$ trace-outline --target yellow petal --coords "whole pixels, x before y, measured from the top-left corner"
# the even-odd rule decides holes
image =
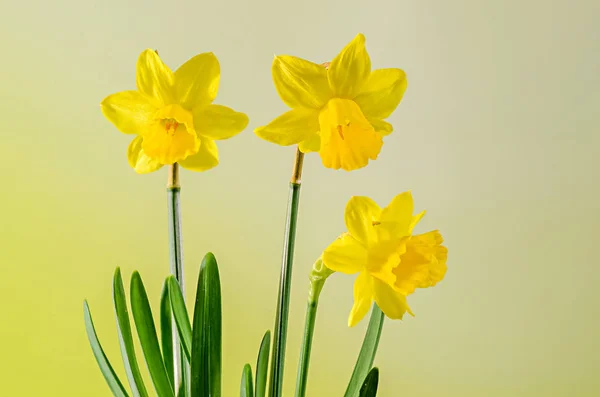
[[[383,282],[377,279],[373,279],[374,283],[374,297],[377,304],[386,316],[392,319],[402,319],[404,314],[408,311],[412,316],[413,314],[408,306],[406,299],[406,296],[396,291],[390,286]]]
[[[365,38],[363,34],[358,34],[333,60],[329,66],[328,75],[329,83],[332,90],[337,97],[347,98],[351,99],[360,93],[367,81],[371,70],[371,62],[365,47]]]
[[[359,105],[365,115],[369,118],[384,119],[390,116],[399,104],[407,87],[407,80],[404,71],[397,69],[380,69],[372,72],[362,90],[355,100]]]
[[[302,107],[315,108],[320,108],[331,98],[331,94],[328,83],[327,76],[327,71],[324,67],[308,61],[292,56],[283,55],[275,57],[272,67],[272,74],[275,86],[283,102],[292,108]]]
[[[368,252],[366,248],[352,236],[345,232],[324,250],[322,258],[326,266],[331,270],[347,274],[353,274],[362,270],[366,267],[368,259]]]
[[[157,109],[145,96],[137,91],[124,91],[109,96],[102,101],[101,106],[102,114],[122,132],[128,134],[141,134],[147,129],[149,124],[153,121],[155,113]]]
[[[393,126],[389,123],[383,120],[374,118],[367,118],[369,122],[373,127],[376,132],[383,136],[387,136],[393,132]]]
[[[200,172],[208,170],[218,165],[219,161],[219,156],[217,147],[214,141],[208,138],[201,137],[201,143],[199,151],[195,154],[188,157],[183,160],[179,161],[180,166],[192,171]]]
[[[320,112],[319,117],[321,140],[320,157],[325,168],[342,169],[349,171],[361,168],[368,164],[369,159],[375,160],[380,152],[383,142],[381,135],[377,133],[362,113],[357,104],[350,100],[335,98],[330,100],[325,108]]]
[[[409,233],[413,234],[412,233],[414,228],[417,224],[423,217],[425,215],[426,211],[425,210],[420,213],[412,217],[412,220],[409,226]]]
[[[314,152],[318,152],[320,150],[321,144],[320,134],[317,132],[308,138],[303,141],[299,143],[299,150],[304,153]]]
[[[215,140],[219,140],[228,139],[236,135],[245,129],[249,120],[246,114],[234,111],[234,110],[222,105],[211,104],[206,106],[196,108],[193,113],[194,117],[194,123],[195,129],[199,135]]]
[[[354,304],[348,319],[348,326],[351,327],[355,326],[367,313],[372,305],[374,292],[373,285],[373,279],[368,273],[363,271],[359,275],[355,281],[354,286]]]
[[[136,80],[137,86],[139,91],[156,101],[157,105],[167,105],[173,103],[173,87],[174,79],[173,72],[163,62],[154,50],[148,49],[141,53],[137,63]]]
[[[348,202],[345,209],[345,223],[348,230],[351,235],[367,247],[371,246],[375,242],[376,236],[375,228],[381,215],[381,208],[370,198],[362,196],[353,196]]]
[[[212,53],[203,53],[193,57],[185,63],[175,72],[174,76],[176,99],[181,106],[188,109],[192,109],[198,106],[204,106],[210,104],[215,98],[218,92],[220,77],[220,67],[217,57]]]
[[[147,155],[163,164],[172,164],[180,161],[193,154],[197,153],[200,146],[200,139],[194,129],[192,114],[178,105],[168,105],[157,112],[155,116],[157,120],[143,136],[142,148]]]
[[[380,220],[382,232],[387,230],[390,238],[401,238],[410,234],[410,228],[413,221],[413,200],[411,192],[409,191],[400,194],[393,198],[389,205],[383,209]]]
[[[311,137],[319,129],[318,118],[318,111],[313,109],[301,108],[295,108],[279,116],[266,126],[260,127],[255,130],[256,135],[263,139],[276,144],[284,146],[297,144]]]
[[[163,165],[157,161],[152,159],[145,154],[141,146],[143,138],[140,135],[132,140],[128,148],[127,155],[130,166],[138,173],[143,174],[152,172],[160,169]]]

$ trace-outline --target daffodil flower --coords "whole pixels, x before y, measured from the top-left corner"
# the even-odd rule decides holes
[[[446,272],[447,248],[441,245],[443,241],[441,234],[437,231],[412,236],[413,229],[425,213],[423,212],[413,217],[413,200],[410,192],[405,192],[395,197],[387,207],[382,210],[372,199],[365,197],[352,197],[348,203],[345,212],[345,221],[348,231],[330,245],[324,252],[322,258],[326,266],[335,271],[347,274],[358,274],[354,287],[354,305],[349,317],[349,326],[354,326],[366,315],[374,300],[386,316],[392,319],[401,319],[406,312],[412,313],[405,298],[417,289],[433,286],[443,278]]]
[[[189,60],[173,73],[163,62],[155,51],[147,49],[139,56],[136,73],[137,90],[120,92],[109,96],[102,101],[101,108],[104,115],[111,122],[123,133],[137,135],[130,144],[127,152],[129,164],[139,173],[148,173],[158,170],[164,165],[178,163],[184,168],[194,171],[204,171],[216,166],[219,161],[218,149],[214,141],[229,138],[241,132],[248,125],[248,117],[225,106],[212,104],[217,94],[220,78],[220,65],[214,54],[210,53],[199,54]]]
[[[283,146],[298,144],[302,152],[319,152],[324,167],[349,171],[367,166],[369,159],[376,160],[383,144],[383,136],[389,135],[393,130],[392,125],[385,121],[400,103],[407,86],[406,74],[400,69],[382,69],[371,71],[371,62],[365,47],[365,37],[360,33],[333,59],[328,68],[296,57],[284,55],[275,57],[272,67],[273,80],[282,101],[292,109],[277,118],[267,125],[256,129],[255,133],[263,139]]]

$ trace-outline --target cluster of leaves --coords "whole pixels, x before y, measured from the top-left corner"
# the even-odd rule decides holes
[[[155,390],[159,397],[221,397],[222,318],[220,277],[215,257],[210,253],[203,258],[198,279],[192,323],[189,317],[179,283],[172,275],[166,279],[163,288],[160,305],[160,335],[159,339],[145,287],[138,272],[133,273],[130,286],[131,309],[141,349]],[[141,375],[136,356],[126,297],[120,270],[116,268],[113,282],[113,298],[122,357],[132,395],[136,397],[149,397],[148,392]],[[383,313],[375,306],[363,345],[344,397],[376,397],[379,375],[378,369],[372,366],[383,323]],[[267,330],[260,345],[254,378],[250,363],[243,367],[240,391],[240,397],[266,397],[271,337]],[[95,357],[109,387],[115,397],[129,397],[125,387],[111,365],[101,345],[95,330],[87,300],[84,304],[84,316],[87,334]],[[183,370],[183,380],[178,391],[174,391],[173,319],[176,324],[183,360],[190,368],[189,374]]]

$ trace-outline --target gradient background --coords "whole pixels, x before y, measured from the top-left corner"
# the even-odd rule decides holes
[[[387,140],[378,161],[351,174],[324,169],[316,155],[307,156],[299,222],[285,389],[291,397],[304,317],[308,270],[316,257],[344,228],[342,211],[350,195],[369,195],[384,206],[398,192],[412,189],[417,210],[429,210],[417,232],[440,228],[450,252],[448,277],[438,286],[409,297],[417,317],[386,324],[376,362],[382,369],[380,396],[600,396],[600,310],[598,244],[600,220],[598,155],[600,146],[600,3],[596,1],[315,1],[183,1],[2,1],[0,102],[0,374],[2,396],[106,396],[110,395],[89,348],[82,319],[82,300],[88,297],[102,343],[124,381],[110,296],[114,266],[122,266],[127,283],[134,268],[141,272],[156,307],[168,264],[165,170],[141,177],[128,167],[125,154],[129,140],[102,117],[98,103],[109,94],[135,87],[135,61],[143,48],[156,48],[173,70],[196,53],[214,51],[221,63],[222,82],[217,101],[250,115],[249,129],[230,141],[220,142],[221,166],[207,173],[182,175],[186,273],[191,297],[200,261],[208,250],[215,252],[221,267],[224,299],[224,396],[237,396],[242,365],[255,360],[260,337],[273,323],[288,184],[294,149],[278,147],[256,138],[251,131],[285,110],[272,85],[270,70],[273,54],[289,53],[319,62],[328,61],[359,32],[365,33],[374,68],[399,67],[407,71],[409,87],[402,104],[390,119],[396,130]],[[336,275],[326,284],[319,313],[308,396],[341,396],[351,372],[367,322],[349,330],[345,324],[352,302],[352,278]]]

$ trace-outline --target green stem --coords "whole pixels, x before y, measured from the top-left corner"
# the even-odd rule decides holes
[[[179,166],[175,163],[169,167],[167,190],[168,198],[168,223],[170,254],[170,270],[178,282],[184,294],[184,273],[181,220],[180,199]],[[179,342],[178,333],[174,320],[173,321],[173,370],[174,390],[178,390],[180,385],[184,379],[189,379],[189,376],[183,377],[183,371],[189,372],[189,365],[185,362]]]
[[[307,304],[304,335],[303,338],[299,365],[297,378],[296,391],[295,397],[304,397],[306,393],[308,375],[308,371],[310,360],[315,323],[318,305],[318,299],[309,299]]]
[[[283,382],[285,355],[291,286],[293,258],[297,219],[303,160],[303,153],[297,149],[296,156],[290,186],[290,190],[285,231],[283,255],[279,287],[274,336],[272,358],[271,363],[270,390],[269,397],[281,397]]]
[[[323,264],[321,257],[314,264],[309,276],[310,283],[309,294],[306,312],[305,327],[301,349],[300,360],[298,370],[295,397],[304,397],[306,393],[308,374],[316,317],[320,294],[324,286],[326,280],[333,272]]]

